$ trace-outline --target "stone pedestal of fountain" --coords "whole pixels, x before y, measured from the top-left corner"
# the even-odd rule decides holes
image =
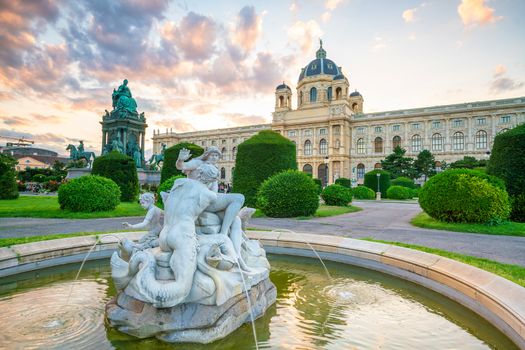
[[[261,316],[276,301],[276,289],[269,278],[270,265],[260,242],[247,239],[243,229],[253,210],[248,208],[238,211],[244,198],[237,194],[221,194],[211,191],[203,183],[190,179],[177,179],[169,193],[162,193],[165,207],[164,224],[157,241],[148,240],[148,245],[122,242],[119,252],[115,252],[111,258],[112,276],[119,294],[106,305],[106,316],[109,324],[124,333],[141,338],[153,337],[169,342],[209,343],[227,336],[243,324]],[[220,233],[226,228],[227,234]]]

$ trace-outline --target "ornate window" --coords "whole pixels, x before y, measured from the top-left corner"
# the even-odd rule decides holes
[[[226,147],[223,147],[221,151],[222,155],[222,159],[226,159],[227,154],[227,150]]]
[[[327,141],[325,139],[321,139],[319,145],[320,154],[323,155],[329,154],[328,153],[328,148]]]
[[[289,131],[288,132],[288,137],[294,137],[296,136],[296,132],[295,130],[291,130]]]
[[[304,144],[304,155],[307,156],[312,155],[312,145],[310,141],[311,140],[306,140]]]
[[[316,102],[317,98],[317,89],[314,87],[313,86],[310,90],[310,101],[311,103]]]
[[[312,134],[312,130],[310,129],[306,129],[305,131],[304,129],[303,135],[306,136],[311,136]]]
[[[309,164],[305,164],[303,167],[303,172],[309,174],[313,174],[313,167]]]
[[[476,149],[486,149],[487,147],[487,132],[483,130],[479,130],[476,134],[475,137],[475,141]]]
[[[507,116],[501,116],[500,119],[500,123],[502,124],[506,124],[511,122],[511,116],[509,115],[505,115]]]
[[[225,179],[226,177],[226,172],[224,167],[221,167],[220,173],[220,177],[221,179]]]
[[[437,133],[436,133],[432,135],[431,140],[431,145],[432,151],[443,151],[443,138],[441,134]]]
[[[433,121],[432,124],[432,128],[436,129],[441,128],[441,121]]]
[[[338,100],[342,98],[342,89],[339,87],[337,87],[336,90],[336,99]]]
[[[340,148],[340,141],[338,138],[335,142],[335,148]]]
[[[380,137],[376,137],[374,141],[374,149],[375,153],[382,153],[383,151],[383,139]]]
[[[365,143],[363,138],[361,138],[357,140],[357,153],[360,154],[365,154]]]
[[[412,152],[420,152],[422,149],[422,139],[420,135],[416,134],[414,135],[413,135],[411,140]]]
[[[332,87],[328,87],[327,92],[327,97],[328,101],[331,101],[332,99]]]
[[[479,117],[481,118],[477,118],[476,121],[476,125],[485,125],[487,124],[486,119],[485,117]]]
[[[282,96],[279,96],[279,107],[284,107],[284,96],[280,95]]]
[[[392,127],[392,131],[400,131],[400,125],[393,125]]]
[[[401,137],[396,135],[396,136],[393,137],[392,142],[392,148],[395,149],[397,147],[401,147]]]
[[[319,130],[319,134],[322,135],[327,135],[327,129],[325,128],[320,128]]]
[[[232,156],[234,160],[236,157],[236,151],[237,151],[236,147],[233,147],[232,152]]]
[[[464,148],[465,142],[465,138],[463,133],[461,132],[455,132],[452,137],[453,149],[456,150],[463,150]]]
[[[380,133],[382,132],[382,128],[381,126],[377,126],[374,128],[375,132],[376,133]]]
[[[364,164],[361,163],[357,165],[357,179],[363,179],[365,175],[365,168]]]
[[[461,119],[455,119],[453,122],[453,126],[456,127],[462,127],[463,125],[463,120]]]

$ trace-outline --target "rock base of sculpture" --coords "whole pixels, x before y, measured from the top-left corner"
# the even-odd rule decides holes
[[[111,326],[124,333],[140,338],[155,337],[163,341],[175,343],[209,343],[225,337],[240,327],[243,323],[251,321],[249,304],[245,293],[238,294],[219,306],[215,305],[205,305],[197,303],[185,303],[169,308],[156,308],[149,304],[133,298],[121,292],[106,304],[106,316]],[[253,316],[255,319],[263,315],[268,308],[276,301],[276,289],[272,282],[267,278],[250,288],[248,293],[252,307]]]

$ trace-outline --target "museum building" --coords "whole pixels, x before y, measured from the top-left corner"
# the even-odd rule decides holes
[[[341,177],[348,178],[362,184],[365,172],[381,167],[379,163],[399,145],[407,150],[406,156],[414,157],[425,148],[435,155],[437,169],[444,162],[450,163],[468,156],[484,159],[488,159],[495,135],[525,122],[525,97],[427,107],[372,113],[363,113],[364,97],[356,90],[350,92],[349,80],[340,67],[328,58],[321,42],[315,58],[301,70],[296,89],[297,109],[292,109],[292,89],[284,83],[277,86],[275,93],[275,107],[271,124],[262,124],[249,126],[180,133],[153,131],[153,153],[159,153],[164,142],[168,147],[181,142],[190,142],[203,147],[215,146],[222,150],[223,158],[220,164],[222,181],[231,182],[238,144],[262,130],[271,129],[282,134],[296,144],[298,169],[311,174],[327,185]]]

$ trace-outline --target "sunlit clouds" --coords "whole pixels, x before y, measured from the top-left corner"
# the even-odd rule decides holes
[[[485,0],[462,0],[457,10],[463,23],[465,26],[482,25],[490,23],[493,23],[502,18],[501,16],[495,16],[495,10],[487,5]]]

